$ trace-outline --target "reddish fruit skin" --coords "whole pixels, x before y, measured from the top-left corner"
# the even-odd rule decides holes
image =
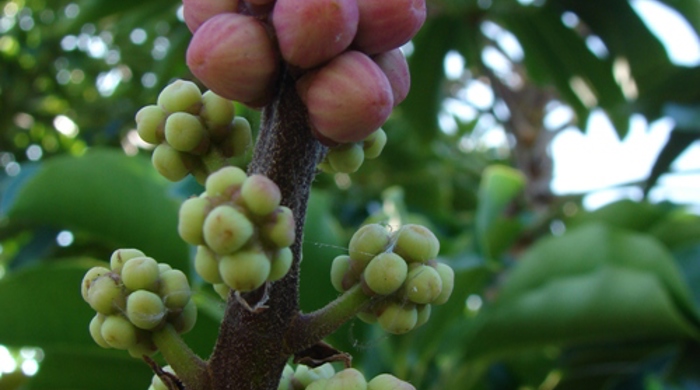
[[[270,101],[278,66],[278,62],[273,44],[262,24],[252,17],[233,13],[223,13],[210,18],[196,31],[187,51],[187,64],[194,75],[210,89],[220,96],[254,106],[263,106]]]
[[[317,132],[330,141],[341,143],[359,142],[376,130],[386,121],[393,107],[393,100],[391,86],[387,78],[377,64],[364,54],[356,51],[349,51],[340,55],[316,72],[304,76],[296,86],[302,100],[306,103],[311,123]]]
[[[239,0],[183,0],[184,14],[185,22],[189,29],[193,33],[207,20],[216,15],[223,13],[232,13],[238,11]]]
[[[359,19],[359,12],[356,0],[277,0],[272,15],[272,19],[282,56],[289,63],[306,69],[314,67],[327,61],[344,51],[350,44],[355,36]]]
[[[409,41],[418,31],[426,19],[426,7],[425,0],[396,0],[388,1],[366,0],[357,0],[360,16],[358,29],[353,46],[370,55],[377,54],[397,48]]]
[[[390,83],[393,94],[394,108],[405,99],[410,89],[410,75],[408,65],[405,57],[400,48],[382,53],[372,58],[379,66],[385,74]]]

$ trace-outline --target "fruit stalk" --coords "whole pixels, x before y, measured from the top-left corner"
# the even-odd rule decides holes
[[[153,340],[157,347],[168,363],[178,373],[178,377],[185,385],[188,390],[210,390],[209,375],[206,370],[206,363],[197,356],[187,345],[171,325],[167,325],[166,327],[153,333]]]

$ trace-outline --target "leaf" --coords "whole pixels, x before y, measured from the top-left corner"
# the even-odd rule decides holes
[[[30,178],[24,179],[21,185],[15,187],[15,191],[7,196],[15,201],[5,203],[0,213],[9,216],[9,223],[13,225],[41,227],[46,226],[89,233],[93,236],[114,247],[136,247],[160,262],[166,262],[176,268],[189,272],[189,253],[187,245],[178,237],[177,229],[178,201],[167,195],[169,184],[157,175],[147,159],[140,157],[128,157],[118,150],[93,149],[81,157],[59,156],[43,162]]]
[[[515,350],[552,345],[571,345],[609,340],[624,340],[649,338],[674,340],[700,337],[700,321],[689,291],[668,252],[651,237],[598,224],[589,224],[571,230],[562,236],[541,240],[524,255],[503,286],[496,301],[478,316],[465,348],[468,357],[497,355]]]
[[[567,223],[568,226],[573,227],[584,225],[593,222],[603,223],[610,226],[642,232],[646,232],[657,223],[661,221],[669,210],[661,205],[653,204],[646,202],[638,202],[628,199],[624,199],[604,206],[591,212],[579,213]]]

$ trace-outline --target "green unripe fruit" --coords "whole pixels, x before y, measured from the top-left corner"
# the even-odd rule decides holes
[[[373,159],[378,157],[381,153],[387,141],[387,136],[383,129],[380,128],[363,141],[364,157],[367,159]]]
[[[367,390],[367,383],[364,375],[354,368],[347,368],[337,373],[329,379],[324,389],[327,390]]]
[[[454,288],[454,271],[451,267],[447,265],[442,263],[438,263],[435,269],[439,275],[442,283],[442,288],[440,294],[433,300],[432,304],[440,305],[446,303],[450,296]]]
[[[378,255],[371,260],[363,272],[364,280],[367,286],[375,293],[381,295],[388,295],[398,290],[406,280],[408,271],[408,267],[404,259],[394,253],[386,252]]]
[[[230,132],[220,143],[220,147],[225,157],[242,156],[251,145],[252,141],[252,130],[248,121],[243,117],[235,117],[231,125]]]
[[[113,348],[126,350],[135,345],[137,341],[137,328],[125,318],[120,315],[111,315],[106,317],[101,328],[101,335],[108,345]]]
[[[304,389],[307,390],[323,390],[327,389],[327,384],[329,383],[329,379],[318,379],[310,384]]]
[[[345,173],[352,173],[358,171],[364,160],[364,152],[362,146],[357,143],[347,143],[349,144],[344,144],[332,149],[328,152],[327,159],[329,164],[334,171]]]
[[[138,359],[142,359],[144,355],[145,356],[151,356],[157,351],[157,347],[155,346],[150,338],[150,333],[148,338],[142,340],[138,340],[136,344],[127,350],[131,357]]]
[[[416,306],[417,316],[417,322],[415,326],[416,328],[421,326],[427,322],[430,316],[431,312],[431,307],[430,303],[425,305],[418,305]]]
[[[160,275],[166,271],[171,270],[172,268],[169,264],[165,263],[158,263],[159,275]]]
[[[241,195],[248,209],[259,216],[264,216],[273,212],[279,206],[281,199],[281,194],[277,185],[267,177],[262,175],[255,174],[248,177],[243,184],[241,188]]]
[[[335,374],[335,370],[330,363],[326,363],[322,365],[311,369],[307,366],[303,365],[298,365],[294,374],[294,379],[305,388],[314,382],[323,379],[329,379]]]
[[[158,292],[167,308],[172,310],[181,309],[190,301],[191,295],[191,290],[186,276],[181,270],[172,269],[161,274],[160,279],[160,288]]]
[[[346,255],[338,255],[333,261],[331,267],[331,282],[334,288],[339,292],[343,292],[347,290],[343,284],[346,275],[350,270],[350,257]]]
[[[263,235],[275,246],[279,248],[287,247],[293,244],[295,239],[295,225],[292,210],[284,206],[281,206],[273,213],[269,221],[264,224],[261,228]]]
[[[130,322],[140,329],[150,330],[160,325],[166,314],[166,309],[160,296],[152,292],[144,290],[138,290],[130,294],[127,300],[126,309],[126,315]]]
[[[219,265],[214,253],[205,246],[198,246],[194,262],[194,266],[196,271],[203,279],[209,283],[215,284],[223,282],[219,273]]]
[[[215,291],[224,301],[228,300],[228,297],[231,291],[230,287],[224,283],[219,283],[221,284],[214,284],[213,287]]]
[[[378,224],[368,224],[360,228],[352,237],[349,244],[349,256],[353,259],[352,266],[353,270],[358,273],[362,272],[368,263],[377,255],[385,251],[390,241],[390,234],[385,227]]]
[[[201,245],[204,243],[203,232],[203,227],[205,218],[210,207],[210,203],[208,199],[199,197],[195,197],[185,200],[180,207],[178,219],[178,233],[183,240],[192,245]]]
[[[168,386],[164,384],[158,375],[154,375],[152,379],[152,382],[151,387],[155,390],[169,390]],[[174,375],[176,374],[170,365],[167,365],[162,368],[163,370],[164,371]]]
[[[290,365],[286,364],[280,379],[277,390],[293,390],[292,383],[292,379],[294,374],[294,370]]]
[[[197,311],[197,307],[194,301],[190,300],[185,306],[179,314],[169,321],[173,326],[177,333],[182,334],[187,333],[192,330],[196,322],[198,313]]]
[[[120,273],[123,266],[125,262],[133,258],[140,257],[144,257],[145,255],[142,251],[135,249],[118,249],[112,253],[110,260],[110,266],[113,272]]]
[[[374,314],[370,312],[358,312],[356,315],[359,319],[368,324],[373,324],[377,322],[377,316]]]
[[[200,110],[202,95],[196,84],[190,81],[182,80],[177,80],[164,88],[158,96],[157,103],[162,109],[169,113],[180,112],[188,112],[192,114],[197,114]]]
[[[160,144],[154,149],[152,156],[152,162],[157,171],[164,177],[169,180],[175,182],[183,179],[189,172],[186,161],[189,163],[189,157],[166,144]]]
[[[270,261],[264,253],[256,251],[240,251],[231,255],[221,256],[219,264],[219,271],[226,285],[235,290],[242,292],[247,292],[255,290],[264,284],[270,273],[271,266]]]
[[[102,348],[111,348],[109,344],[105,341],[101,334],[101,327],[105,320],[105,316],[99,313],[94,316],[90,322],[89,327],[89,332],[94,341]]]
[[[231,187],[242,185],[247,177],[246,173],[238,167],[229,166],[220,169],[208,176],[205,184],[206,194],[213,197],[215,196],[230,195]]]
[[[197,116],[183,112],[177,112],[168,116],[165,125],[165,138],[172,148],[178,151],[185,152],[192,152],[203,148],[204,143],[208,142],[207,134],[203,125]]]
[[[378,317],[378,321],[381,327],[386,331],[393,334],[404,334],[411,330],[416,326],[417,320],[417,312],[413,304],[405,304],[389,303]]]
[[[424,265],[419,265],[409,271],[405,287],[405,293],[407,298],[411,301],[418,304],[427,304],[432,302],[440,295],[442,288],[442,282],[439,274],[434,268]]]
[[[216,94],[212,91],[207,91],[202,96],[202,103],[203,105],[199,114],[201,118],[205,121],[207,128],[212,129],[229,126],[233,120],[235,115],[235,107],[232,101],[224,98]]]
[[[107,315],[118,312],[125,305],[125,294],[119,283],[118,276],[110,273],[97,278],[91,284],[87,294],[88,296],[87,302],[97,312]]]
[[[419,225],[409,224],[401,227],[395,234],[395,243],[394,252],[400,255],[408,262],[425,262],[436,258],[440,247],[439,242],[435,235],[428,229]]]
[[[81,293],[83,298],[87,303],[88,299],[88,293],[89,289],[93,282],[95,280],[99,277],[110,273],[109,269],[105,267],[101,267],[97,266],[99,267],[94,267],[88,270],[85,275],[81,283]]]
[[[228,254],[238,250],[251,238],[254,232],[254,228],[252,224],[246,216],[231,206],[225,205],[220,205],[211,211],[207,216],[204,222],[203,229],[203,235],[206,243],[212,250],[218,254]]]
[[[138,258],[133,258],[124,263],[122,270],[122,281],[125,287],[133,291],[144,289],[152,291],[156,291],[158,283],[160,271],[157,263],[153,258],[147,257],[136,257]]]
[[[135,119],[137,126],[137,132],[143,141],[152,144],[157,144],[161,142],[164,136],[164,132],[163,128],[166,120],[166,114],[158,105],[149,105],[140,109],[136,114]]]
[[[276,252],[271,261],[271,266],[270,273],[268,276],[268,281],[276,281],[283,278],[288,272],[291,267],[293,260],[293,254],[289,246],[284,248],[280,249]]]
[[[417,390],[414,386],[407,382],[401,380],[389,374],[381,374],[369,381],[368,386],[368,390]]]

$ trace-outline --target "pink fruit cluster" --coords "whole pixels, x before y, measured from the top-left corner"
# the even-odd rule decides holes
[[[390,1],[358,0],[184,0],[185,21],[194,35],[187,52],[187,63],[194,75],[217,94],[253,107],[263,107],[271,101],[280,71],[284,62],[298,74],[297,91],[306,105],[317,138],[329,145],[362,141],[385,122],[393,108],[406,97],[411,82],[406,59],[399,48],[414,36],[426,18],[425,0],[394,0]]]

